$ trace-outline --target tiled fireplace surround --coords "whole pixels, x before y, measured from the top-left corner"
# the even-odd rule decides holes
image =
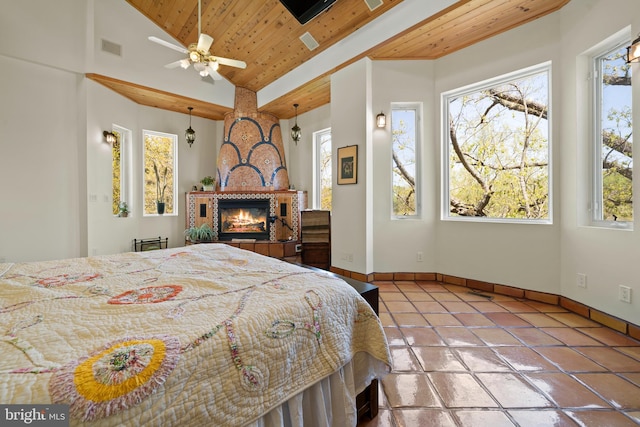
[[[523,289],[511,286],[491,283],[465,278],[436,273],[377,273],[363,274],[342,269],[332,266],[331,271],[341,275],[365,282],[388,281],[398,282],[435,281],[447,284],[461,286],[480,292],[487,292],[509,296],[515,298],[531,300],[559,306],[574,313],[608,327],[636,339],[640,339],[640,326],[623,320],[565,297],[553,294]]]

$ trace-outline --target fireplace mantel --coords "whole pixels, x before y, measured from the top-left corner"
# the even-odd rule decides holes
[[[186,228],[197,226],[208,223],[216,234],[216,241],[220,228],[218,222],[218,204],[220,200],[269,200],[270,216],[275,218],[269,230],[269,239],[265,241],[270,243],[283,242],[298,242],[300,238],[300,212],[306,208],[306,192],[291,190],[283,191],[267,191],[251,192],[229,191],[215,191],[211,192],[199,191],[186,193]]]

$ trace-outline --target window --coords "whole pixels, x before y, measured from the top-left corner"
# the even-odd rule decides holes
[[[315,158],[314,165],[314,179],[315,183],[314,205],[314,209],[331,210],[332,200],[332,152],[331,129],[326,129],[314,133]]]
[[[112,131],[116,136],[116,141],[112,146],[112,214],[117,216],[120,212],[119,208],[122,203],[126,203],[130,210],[131,202],[131,184],[132,180],[131,171],[131,131],[127,129],[114,125]]]
[[[594,67],[595,123],[594,165],[593,220],[596,224],[611,225],[615,222],[617,226],[631,227],[633,219],[632,184],[633,165],[632,154],[632,100],[631,67],[625,63],[626,46],[631,42],[626,39],[624,43],[618,44],[600,56],[594,57]]]
[[[443,138],[446,142],[444,151],[443,206],[443,219],[474,220],[521,221],[549,223],[551,218],[550,175],[549,106],[550,64],[545,64],[443,95]]]
[[[391,121],[392,147],[392,208],[393,216],[397,218],[404,218],[415,217],[419,214],[418,209],[419,204],[417,186],[419,180],[417,175],[419,171],[417,162],[419,149],[419,104],[392,104]]]
[[[175,193],[177,186],[177,135],[144,130],[143,134],[144,148],[144,187],[143,191],[145,215],[166,214],[177,215],[177,209]],[[158,203],[164,203],[164,213],[159,208]]]

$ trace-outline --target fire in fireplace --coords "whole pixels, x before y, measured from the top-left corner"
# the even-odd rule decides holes
[[[218,236],[219,240],[231,240],[235,238],[263,240],[269,240],[270,224],[271,224],[270,217],[269,200],[219,200],[218,205]]]

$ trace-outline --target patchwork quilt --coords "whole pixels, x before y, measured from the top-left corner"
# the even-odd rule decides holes
[[[202,244],[180,248],[54,261],[0,264],[0,403],[68,404],[72,425],[196,425],[239,426],[252,422],[274,407],[342,367],[361,351],[388,365],[390,356],[380,321],[365,300],[341,279],[223,244]]]

